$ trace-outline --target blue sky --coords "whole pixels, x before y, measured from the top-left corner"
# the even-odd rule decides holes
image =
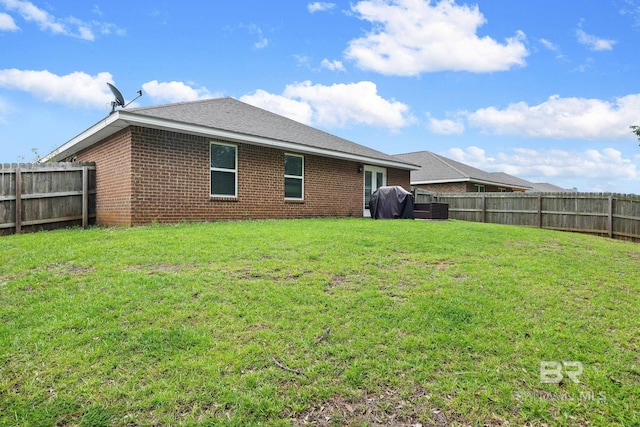
[[[502,171],[536,182],[548,182],[582,191],[640,192],[640,147],[629,127],[640,122],[640,0],[484,0],[466,3],[459,0],[372,0],[323,2],[236,0],[232,2],[119,0],[83,2],[0,0],[0,162],[30,161],[44,155],[108,115],[112,98],[106,82],[114,83],[129,102],[140,88],[145,94],[131,105],[143,106],[224,96],[231,96],[390,154],[429,150],[489,171]]]

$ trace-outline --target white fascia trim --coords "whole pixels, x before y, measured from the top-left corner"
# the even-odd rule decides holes
[[[46,156],[40,161],[59,160],[65,158],[72,148],[76,148],[74,153],[91,145],[99,140],[131,125],[145,126],[175,132],[194,134],[211,138],[217,138],[229,141],[246,143],[254,145],[271,147],[294,152],[355,161],[363,163],[408,170],[419,170],[420,166],[399,162],[390,161],[303,145],[291,142],[286,142],[258,136],[242,134],[230,131],[158,118],[133,114],[123,110],[118,110]],[[112,126],[112,132],[108,131],[98,139],[94,136]],[[79,148],[75,146],[85,141]]]
[[[126,127],[127,125],[118,123],[119,119],[119,110],[102,120],[54,150],[39,160],[40,163],[45,163],[51,161],[60,161],[68,156],[68,153],[72,152],[76,153],[81,150],[90,146],[94,143],[105,137],[109,136]]]
[[[447,183],[458,182],[467,182],[471,180],[468,178],[456,178],[454,179],[447,179],[433,180],[411,181],[411,185],[431,184]]]

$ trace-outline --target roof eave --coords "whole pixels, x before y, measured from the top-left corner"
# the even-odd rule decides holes
[[[121,111],[116,111],[103,119],[80,134],[65,143],[40,159],[41,163],[52,161],[62,161],[66,158],[78,152],[127,127],[127,124],[123,124],[119,116]]]
[[[41,161],[60,161],[129,126],[141,126],[164,130],[198,135],[210,138],[217,138],[230,141],[270,147],[302,153],[355,161],[379,166],[383,166],[406,170],[419,170],[420,166],[400,161],[393,161],[304,145],[292,142],[282,141],[269,138],[245,134],[214,128],[137,114],[122,110],[118,110],[44,157]]]

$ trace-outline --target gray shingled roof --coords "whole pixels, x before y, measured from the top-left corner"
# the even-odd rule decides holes
[[[228,97],[198,101],[177,103],[157,106],[117,110],[80,134],[65,143],[43,158],[43,161],[60,161],[103,140],[128,126],[136,125],[178,132],[189,133],[259,145],[270,146],[292,151],[336,158],[346,159],[363,163],[409,170],[419,169],[417,165],[373,149],[339,137],[279,115]]]
[[[504,186],[519,188],[526,188],[531,187],[530,183],[507,174],[499,173],[490,173],[434,153],[429,151],[420,151],[411,153],[399,154],[395,156],[404,161],[420,165],[422,169],[411,172],[411,183],[417,183],[440,182],[453,181],[451,182],[470,181],[474,181]]]
[[[490,172],[495,178],[501,182],[520,187],[533,187],[533,183],[515,176],[508,174],[504,172]]]
[[[566,189],[550,183],[531,183],[532,189],[526,192],[554,192],[552,193],[559,192],[576,192],[576,189]]]
[[[190,102],[177,103],[157,106],[128,109],[126,113],[147,116],[243,134],[298,144],[310,147],[334,151],[393,162],[398,162],[398,158],[328,133],[312,127],[229,97]]]

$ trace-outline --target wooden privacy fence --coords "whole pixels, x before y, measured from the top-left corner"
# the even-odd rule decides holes
[[[88,226],[95,217],[95,196],[96,192],[95,163],[73,163],[19,164],[0,164],[0,235],[20,232],[29,230],[52,229],[76,225]]]
[[[430,193],[418,190],[416,194],[416,202],[427,202],[432,201],[449,204],[449,217],[454,219],[501,224],[535,227],[549,229],[587,233],[625,239],[640,240],[640,196],[608,193],[518,193]]]

